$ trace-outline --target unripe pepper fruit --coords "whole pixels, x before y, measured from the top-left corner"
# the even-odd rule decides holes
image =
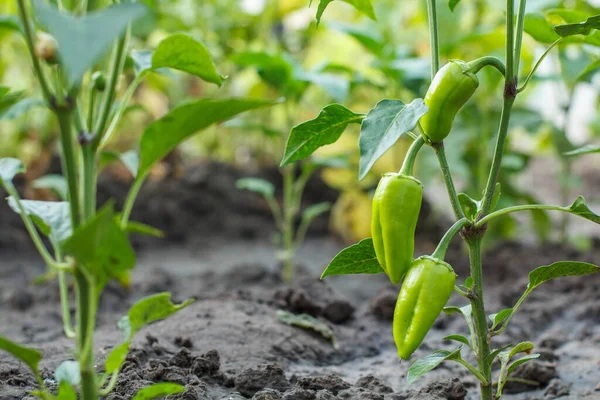
[[[415,260],[411,266],[404,280],[395,308],[393,326],[394,339],[398,350],[399,357],[405,360],[409,359],[412,354],[419,346],[450,298],[455,286],[456,274],[449,264],[436,258],[428,256],[424,256]]]
[[[453,124],[456,115],[465,103],[472,97],[479,85],[478,77],[473,73],[468,71],[467,63],[459,60],[451,60],[437,72],[426,94],[424,101],[428,107],[428,111],[421,119],[421,126],[425,137],[432,143],[438,143],[443,141],[449,134]]]
[[[373,199],[372,208],[371,233],[378,262],[394,284],[398,284],[407,272],[413,260],[415,231],[422,200],[422,185],[416,178],[399,173],[386,173],[380,180]]]

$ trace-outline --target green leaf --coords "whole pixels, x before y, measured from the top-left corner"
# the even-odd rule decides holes
[[[360,154],[359,179],[362,180],[367,174],[375,162],[390,148],[394,145],[403,134],[414,129],[419,120],[427,111],[427,107],[424,103],[423,99],[416,99],[407,105],[399,100],[382,100],[367,114],[362,123],[359,142]]]
[[[449,7],[451,11],[454,11],[456,7],[460,1],[461,0],[449,0]]]
[[[58,396],[57,394],[56,400],[77,400],[77,393],[73,387],[66,381],[62,381],[59,385]]]
[[[18,359],[24,362],[31,370],[35,376],[39,377],[39,373],[38,369],[39,363],[42,358],[42,353],[35,349],[27,347],[22,346],[15,343],[0,335],[0,349],[4,350],[8,352]]]
[[[344,33],[352,37],[374,54],[378,56],[382,55],[384,49],[386,45],[385,40],[379,32],[366,25],[360,26],[360,25],[338,22],[332,22],[327,24],[327,27]]]
[[[533,354],[531,354],[523,357],[519,359],[514,362],[509,366],[507,372],[509,376],[518,366],[534,359],[538,358],[541,355],[537,353]]]
[[[249,110],[274,105],[273,101],[253,99],[202,99],[192,102],[183,104],[170,111],[167,115],[149,125],[143,133],[140,144],[140,163],[138,176],[145,176],[153,165],[164,157],[180,143],[197,132],[213,124],[222,122],[236,115]]]
[[[471,220],[475,219],[479,210],[479,202],[473,199],[464,193],[459,193],[458,198],[462,209],[466,217]]]
[[[529,354],[534,347],[534,343],[527,341],[520,343],[512,348],[508,354],[508,360],[509,360],[517,354],[522,353],[527,353]]]
[[[105,362],[105,373],[111,374],[119,370],[126,359],[127,355],[129,351],[130,339],[120,345],[114,348],[109,354]]]
[[[150,386],[140,389],[137,393],[133,398],[133,400],[148,400],[160,398],[173,394],[182,393],[186,390],[185,387],[178,384],[165,382],[157,383]]]
[[[529,13],[525,15],[524,26],[524,31],[534,38],[536,40],[541,43],[550,44],[560,38],[554,31],[552,26],[543,13],[538,12],[536,13]]]
[[[0,158],[0,184],[4,185],[8,185],[12,184],[13,177],[19,174],[25,172],[25,168],[23,164],[19,159],[13,158]]]
[[[443,339],[446,340],[450,340],[459,342],[471,347],[471,344],[470,344],[468,339],[464,336],[463,335],[453,334],[454,335],[449,335],[444,337]]]
[[[273,184],[265,179],[255,178],[249,177],[251,178],[242,178],[236,181],[236,187],[241,190],[247,190],[261,194],[264,197],[270,199],[274,198],[275,188]]]
[[[512,344],[509,344],[497,349],[494,349],[486,359],[487,364],[488,363],[492,363],[497,356],[502,352],[508,348],[512,346]]]
[[[102,151],[100,154],[100,162],[99,160],[100,169],[104,168],[108,164],[113,162],[120,161],[129,171],[133,177],[137,177],[138,172],[139,168],[139,157],[138,153],[134,150],[130,150],[122,154],[114,151]]]
[[[305,209],[302,215],[302,220],[309,222],[315,218],[331,209],[331,203],[327,202],[322,202],[320,203],[314,204],[310,206]]]
[[[64,244],[64,251],[74,257],[86,271],[89,275],[95,277],[98,287],[103,287],[110,279],[117,278],[127,271],[133,268],[135,263],[135,255],[127,236],[116,221],[112,203],[108,203],[93,217],[80,226]]]
[[[564,37],[575,35],[589,35],[593,30],[600,29],[600,15],[595,15],[597,16],[590,17],[586,20],[584,22],[559,25],[555,26],[554,30],[559,36]]]
[[[293,60],[284,53],[277,53],[273,54],[265,52],[253,52],[249,51],[237,53],[231,57],[232,61],[243,67],[254,67],[262,79],[271,86],[280,90],[284,90],[292,85],[295,69]]]
[[[161,238],[165,237],[165,233],[161,230],[140,222],[132,221],[128,221],[125,230],[130,233],[133,233],[147,236],[151,236]],[[120,217],[115,220],[120,222]]]
[[[295,314],[282,310],[278,310],[277,314],[279,321],[285,324],[315,331],[326,339],[331,341],[335,349],[337,349],[334,330],[328,325],[320,321],[311,315],[305,314]]]
[[[55,202],[45,201],[21,200],[20,202],[27,215],[31,216],[38,228],[56,244],[61,244],[72,235],[71,216],[70,206],[68,202]],[[8,204],[15,213],[22,214],[16,199],[11,196],[8,199]]]
[[[511,316],[513,312],[513,308],[509,308],[503,310],[498,313],[489,315],[489,318],[492,322],[491,330],[495,329],[498,325]]]
[[[32,182],[32,187],[38,189],[43,189],[50,190],[54,191],[61,200],[66,201],[68,197],[68,184],[65,177],[61,175],[55,174],[50,174],[41,177],[37,179]]]
[[[43,106],[45,106],[45,102],[41,99],[31,98],[27,98],[20,100],[11,106],[7,108],[0,112],[0,120],[13,120],[23,115],[33,108]]]
[[[420,377],[426,373],[434,369],[440,365],[443,361],[456,358],[457,356],[460,357],[461,347],[453,352],[448,351],[444,350],[440,350],[436,351],[430,355],[418,360],[409,368],[407,376],[408,384],[412,384]]]
[[[128,335],[130,339],[142,328],[146,325],[153,322],[164,319],[176,312],[186,307],[194,301],[189,300],[177,305],[171,301],[171,294],[166,292],[149,296],[142,299],[135,303],[130,309],[127,316],[125,316],[126,322],[122,322],[128,327]]]
[[[34,0],[33,5],[38,22],[58,41],[60,58],[68,73],[68,80],[70,84],[77,84],[81,79],[84,73],[95,64],[104,56],[116,39],[122,36],[125,32],[127,25],[145,14],[147,9],[142,3],[123,3],[89,14],[84,17],[75,17],[59,11],[54,7],[40,0]]]
[[[378,274],[384,272],[377,260],[372,238],[368,238],[362,240],[358,243],[344,249],[334,257],[321,276],[322,279],[328,276],[355,274]]]
[[[284,156],[280,165],[282,167],[295,161],[303,159],[309,156],[320,147],[333,143],[338,140],[341,135],[350,123],[360,123],[364,116],[353,112],[339,104],[331,104],[322,109],[318,116],[314,119],[300,124],[292,129],[286,145]]]
[[[189,73],[202,79],[208,82],[214,83],[220,86],[223,82],[224,78],[217,71],[208,49],[200,42],[185,34],[173,34],[160,42],[152,57],[152,68],[155,69],[166,67]]]
[[[80,384],[81,377],[80,370],[80,366],[78,361],[68,360],[62,362],[57,368],[55,372],[55,380],[59,383],[66,382],[72,386],[76,386]]]
[[[12,30],[16,31],[20,33],[24,33],[24,29],[22,24],[20,20],[15,16],[11,15],[0,15],[0,29],[5,29]]]
[[[372,5],[371,0],[341,0],[353,6],[360,12],[375,21],[376,19],[374,9]],[[323,14],[328,5],[335,0],[320,0],[318,7],[316,16],[317,24],[319,24],[321,20]]]
[[[586,262],[568,261],[562,261],[560,262],[556,262],[548,266],[541,266],[529,273],[529,283],[527,287],[526,293],[528,293],[543,283],[559,277],[572,276],[581,276],[600,272],[600,267]]]
[[[450,315],[457,313],[461,314],[465,320],[469,329],[470,334],[473,341],[471,348],[475,348],[475,326],[473,320],[472,306],[469,304],[462,307],[449,306],[444,308],[443,311],[445,314]]]
[[[595,153],[599,153],[600,151],[600,145],[587,145],[585,146],[584,146],[569,152],[563,153],[566,156],[577,156],[587,154]]]

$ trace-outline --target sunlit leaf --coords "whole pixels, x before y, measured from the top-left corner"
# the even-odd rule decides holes
[[[322,279],[328,276],[355,274],[378,274],[384,272],[377,259],[372,238],[368,238],[362,240],[358,243],[346,248],[336,255],[327,267],[321,276]]]

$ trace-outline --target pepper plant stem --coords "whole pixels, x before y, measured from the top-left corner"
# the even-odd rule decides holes
[[[473,282],[470,299],[472,310],[477,342],[477,359],[479,371],[488,383],[486,384],[482,381],[480,385],[481,395],[481,400],[492,400],[492,385],[491,364],[487,359],[490,353],[490,344],[488,341],[488,334],[489,332],[484,304],[482,285],[483,287],[482,270],[481,245],[483,235],[476,232],[466,239],[469,249],[470,271]]]
[[[96,302],[93,285],[81,271],[77,269],[75,276],[77,287],[77,329],[76,327],[78,357],[80,362],[81,392],[82,400],[98,400],[98,395],[94,365],[93,338],[95,319],[95,308]]]
[[[66,108],[59,108],[55,110],[59,121],[60,128],[60,132],[59,136],[62,155],[61,159],[63,172],[67,181],[72,225],[74,229],[79,226],[81,216],[80,201],[78,189],[77,168],[77,153],[73,136],[72,121],[72,112]]]
[[[427,4],[428,16],[428,23],[430,32],[431,60],[431,78],[433,78],[439,69],[439,35],[438,30],[437,9],[436,0],[428,0]]]
[[[402,166],[399,173],[410,176],[414,175],[413,174],[414,166],[418,153],[423,146],[425,141],[420,134],[413,142],[410,147],[406,155]]]
[[[433,251],[432,257],[442,260],[444,260],[449,245],[451,241],[454,237],[459,231],[471,222],[466,218],[462,218],[453,224],[453,225],[443,236],[434,252]]]
[[[284,281],[288,283],[292,281],[293,277],[293,271],[294,267],[293,263],[294,257],[294,219],[295,213],[293,208],[295,203],[293,186],[294,182],[294,164],[283,168],[283,177],[284,183],[283,192],[283,230],[282,234],[283,244],[283,265],[282,276]]]
[[[82,147],[83,169],[83,219],[86,220],[94,216],[96,209],[96,153],[89,142]]]
[[[431,144],[435,152],[439,162],[446,187],[455,217],[458,220],[462,219],[464,216],[457,193],[452,176],[448,162],[446,157],[445,150],[443,142]]]

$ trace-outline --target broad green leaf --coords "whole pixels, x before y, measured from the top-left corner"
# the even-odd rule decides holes
[[[278,310],[277,314],[279,321],[285,324],[315,331],[326,339],[331,341],[332,345],[337,349],[334,330],[328,325],[312,316],[307,314],[294,314],[290,312],[282,310]]]
[[[492,321],[492,325],[490,329],[492,330],[494,329],[507,318],[511,316],[513,312],[513,308],[509,308],[503,310],[498,313],[489,315],[489,319]]]
[[[290,163],[306,158],[319,148],[325,145],[331,144],[338,140],[341,135],[350,123],[360,123],[364,116],[353,112],[341,105],[337,104],[332,104],[325,107],[315,119],[299,124],[292,129],[286,145],[284,156],[280,166],[284,166]]]
[[[0,112],[0,120],[12,120],[17,118],[21,116],[26,113],[33,108],[46,105],[42,99],[31,98],[27,98],[19,101],[7,108]]]
[[[536,40],[541,43],[545,43],[550,44],[560,38],[554,31],[552,26],[545,16],[540,12],[532,13],[526,14],[524,24],[524,31],[534,38]]]
[[[274,105],[273,101],[254,99],[241,99],[203,99],[181,105],[172,110],[165,116],[149,125],[143,133],[140,144],[140,163],[138,176],[145,176],[153,165],[164,157],[180,143],[197,132],[213,124],[222,122],[236,115],[249,110]]]
[[[436,351],[430,355],[418,360],[409,368],[407,376],[408,384],[412,384],[420,377],[426,373],[434,369],[440,365],[443,361],[460,357],[461,347],[453,352],[448,351],[444,350],[440,350]]]
[[[66,201],[68,197],[68,184],[65,177],[61,175],[55,174],[50,174],[41,177],[37,179],[32,182],[32,187],[38,189],[43,189],[50,190],[54,191],[61,200]]]
[[[77,393],[73,387],[66,381],[62,381],[59,385],[58,393],[56,399],[57,400],[77,400]]]
[[[152,68],[155,69],[166,67],[189,73],[206,81],[214,83],[220,86],[223,82],[224,78],[217,71],[208,49],[200,42],[185,34],[174,34],[161,41],[152,56]]]
[[[0,158],[0,184],[4,185],[8,185],[12,184],[13,178],[18,174],[25,172],[25,168],[23,164],[19,159],[13,158]]]
[[[142,328],[149,323],[163,319],[180,310],[186,307],[194,301],[189,300],[177,305],[172,302],[170,293],[159,293],[144,298],[135,303],[130,309],[127,316],[123,317],[126,322],[120,323],[127,327],[126,331],[130,339]]]
[[[383,53],[386,43],[381,34],[370,26],[361,25],[338,22],[332,22],[327,24],[327,27],[347,34],[355,39],[375,55],[379,56]]]
[[[528,293],[543,283],[559,277],[572,276],[581,276],[600,272],[600,267],[586,262],[568,261],[562,261],[560,262],[556,262],[548,266],[541,266],[529,273],[529,283],[527,287],[526,293]]]
[[[69,203],[64,201],[58,202],[27,200],[21,200],[20,202],[27,215],[31,216],[38,228],[56,244],[61,244],[72,235],[71,216],[70,207]],[[21,214],[21,210],[15,198],[11,197],[8,198],[8,203],[12,210],[18,214]]]
[[[514,371],[518,366],[537,358],[541,355],[537,353],[534,354],[531,354],[523,357],[517,360],[511,364],[508,368],[508,375]]]
[[[462,209],[465,216],[471,220],[475,219],[479,210],[479,202],[473,199],[464,193],[459,193],[458,198]]]
[[[344,249],[334,257],[321,276],[322,279],[328,276],[355,274],[378,274],[384,272],[377,259],[372,238],[368,238],[362,240],[358,243]]]
[[[581,195],[575,201],[569,208],[569,212],[596,223],[600,223],[600,216],[591,211],[587,204],[585,200]]]
[[[68,82],[76,85],[81,79],[84,73],[95,64],[107,53],[114,41],[125,33],[127,25],[145,14],[147,9],[142,3],[123,3],[89,14],[84,17],[75,17],[62,12],[41,0],[34,0],[33,5],[38,22],[57,40],[59,47],[59,55],[68,73]]]
[[[564,37],[575,35],[588,35],[594,30],[600,29],[600,14],[595,16],[591,17],[584,21],[579,23],[573,23],[554,26],[554,30],[559,36]]]
[[[160,398],[173,394],[182,393],[186,391],[185,387],[178,384],[166,382],[162,382],[160,383],[156,383],[150,386],[140,389],[133,398],[133,400],[148,400]]]
[[[327,202],[323,202],[321,203],[313,204],[305,209],[302,215],[302,219],[306,221],[311,221],[315,218],[331,209],[331,203]]]
[[[373,6],[370,0],[341,0],[355,7],[358,11],[367,16],[372,20],[376,20],[376,18]],[[321,20],[323,14],[328,5],[335,0],[320,0],[319,3],[316,16],[317,24],[319,24]]]
[[[600,151],[600,145],[587,145],[582,147],[581,147],[572,151],[564,153],[565,156],[577,156],[587,154],[595,153],[599,153]]]
[[[265,52],[252,52],[248,51],[235,54],[231,58],[233,62],[243,67],[255,67],[260,77],[267,83],[273,87],[282,90],[289,86],[294,76],[295,70],[293,60],[284,53],[277,53],[273,54]]]
[[[73,235],[66,241],[63,247],[65,252],[71,255],[78,261],[81,268],[85,268],[88,274],[95,277],[97,284],[100,288],[111,279],[118,278],[135,266],[135,255],[127,236],[116,221],[112,203],[108,203],[96,215],[74,231]]]
[[[105,362],[105,372],[109,374],[113,373],[119,370],[126,359],[127,355],[129,351],[130,339],[120,345],[112,349],[107,358]]]
[[[266,180],[258,178],[253,178],[242,178],[236,181],[236,187],[241,190],[247,190],[261,194],[263,197],[271,199],[274,198],[275,190],[274,185],[270,182]]]
[[[68,360],[62,362],[57,368],[55,372],[55,379],[58,383],[65,382],[73,386],[79,385],[81,378],[79,361]]]
[[[359,179],[363,179],[377,160],[390,148],[394,145],[403,134],[414,129],[419,120],[427,111],[427,107],[424,103],[423,99],[416,99],[407,105],[399,100],[382,100],[368,113],[362,122],[359,142],[360,154]]]
[[[508,358],[509,360],[516,355],[520,353],[525,353],[529,354],[534,347],[534,343],[527,341],[520,343],[512,348],[508,353]]]
[[[460,1],[461,0],[449,0],[449,7],[451,11],[454,11],[456,7]]]
[[[27,347],[22,346],[15,343],[0,335],[0,349],[8,352],[18,359],[22,361],[30,368],[34,375],[39,376],[38,366],[40,361],[42,358],[42,353],[35,349]]]
[[[21,22],[16,16],[10,15],[0,15],[0,29],[5,29],[17,31],[17,32],[22,33],[25,31]]]
[[[453,334],[454,335],[449,335],[444,337],[443,339],[446,340],[450,340],[459,342],[471,347],[471,344],[470,344],[468,339],[464,336],[463,335]]]
[[[125,230],[130,233],[133,233],[147,236],[151,236],[161,238],[165,236],[165,233],[161,230],[140,222],[128,221]],[[116,220],[121,221],[118,217]]]

